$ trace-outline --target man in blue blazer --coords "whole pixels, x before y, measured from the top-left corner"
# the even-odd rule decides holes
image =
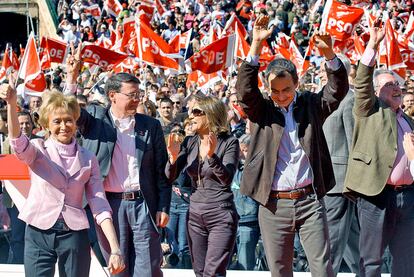
[[[162,255],[157,227],[165,227],[168,221],[171,192],[171,187],[167,182],[164,171],[167,158],[166,148],[162,130],[159,121],[150,117],[135,112],[140,98],[139,81],[135,76],[125,73],[120,73],[110,77],[105,83],[105,91],[111,104],[107,109],[93,105],[82,111],[77,124],[83,139],[83,146],[95,153],[98,159],[107,197],[113,211],[114,224],[120,243],[122,253],[116,253],[124,256],[127,270],[116,276],[140,276],[153,277],[162,276],[161,265]],[[76,79],[76,70],[70,70],[76,66],[76,60],[71,62],[68,72],[67,90],[71,90]],[[105,257],[109,256],[107,248],[101,239],[103,253]]]

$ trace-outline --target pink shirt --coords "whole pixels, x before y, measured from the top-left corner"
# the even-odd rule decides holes
[[[403,111],[399,109],[396,116],[397,120],[397,155],[395,160],[389,178],[388,176],[387,184],[396,185],[394,186],[404,185],[408,185],[412,183],[413,179],[412,175],[410,171],[410,163],[404,151],[403,146],[403,139],[404,133],[408,133],[412,131],[409,125],[402,115]],[[373,67],[375,63],[376,51],[371,48],[367,48],[361,58],[361,63],[367,66]]]
[[[77,144],[75,138],[69,146],[62,144],[51,138],[46,141],[39,139],[30,140],[22,134],[19,138],[9,140],[10,144],[17,157],[29,166],[32,183],[28,197],[20,213],[19,218],[31,225],[44,230],[50,229],[59,217],[63,218],[71,230],[80,230],[88,228],[89,224],[83,206],[84,193],[96,220],[99,225],[104,219],[111,218],[111,209],[104,193],[97,159],[93,154]]]
[[[405,119],[403,118],[402,113],[403,113],[400,108],[397,113],[397,156],[395,161],[390,175],[386,183],[398,186],[401,185],[409,185],[413,183],[413,179],[412,175],[410,171],[410,163],[404,151],[403,146],[403,139],[404,133],[408,133],[412,132],[411,128]]]
[[[136,157],[136,150],[134,129],[135,125],[135,118],[131,116],[123,119],[116,118],[110,108],[109,113],[113,120],[114,121],[117,133],[117,138],[112,158],[111,166],[107,176],[104,181],[104,187],[106,191],[113,192],[136,191],[140,189],[139,178],[138,161]]]

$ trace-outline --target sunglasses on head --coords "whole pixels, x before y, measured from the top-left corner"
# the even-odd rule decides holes
[[[200,109],[196,108],[193,108],[191,112],[192,115],[196,117],[200,116],[205,115],[205,112]]]

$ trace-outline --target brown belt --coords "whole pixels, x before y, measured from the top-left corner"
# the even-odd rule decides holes
[[[290,199],[294,200],[302,198],[305,196],[310,194],[314,192],[313,191],[312,185],[308,185],[308,186],[301,188],[296,189],[289,191],[271,191],[269,197],[272,199]]]
[[[414,188],[413,184],[409,184],[397,185],[387,184],[386,186],[391,189],[398,192],[403,190],[408,189]]]

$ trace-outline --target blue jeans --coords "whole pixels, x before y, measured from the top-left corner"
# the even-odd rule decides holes
[[[113,212],[112,216],[115,229],[120,244],[120,248],[125,260],[126,269],[117,275],[117,277],[162,277],[163,274],[160,268],[162,260],[162,253],[160,243],[160,237],[158,231],[152,221],[148,206],[142,198],[130,201],[118,199],[112,199],[108,197],[108,201],[111,207]],[[97,232],[103,255],[107,261],[110,255],[110,247],[100,228],[97,228]]]
[[[254,270],[255,265],[256,261],[256,246],[258,242],[260,235],[260,230],[258,222],[253,222],[248,225],[239,224],[236,240],[237,248],[238,265],[240,270]]]
[[[189,248],[187,238],[187,234],[186,218],[189,206],[189,204],[181,204],[177,205],[171,204],[169,216],[170,217],[167,226],[169,236],[167,238],[168,242],[172,247],[172,252],[178,255],[189,254]]]
[[[19,212],[15,205],[11,208],[7,208],[8,213],[11,221],[11,227],[10,250],[10,255],[7,263],[16,264],[23,264],[24,256],[24,247],[25,235],[26,223],[18,218]]]

